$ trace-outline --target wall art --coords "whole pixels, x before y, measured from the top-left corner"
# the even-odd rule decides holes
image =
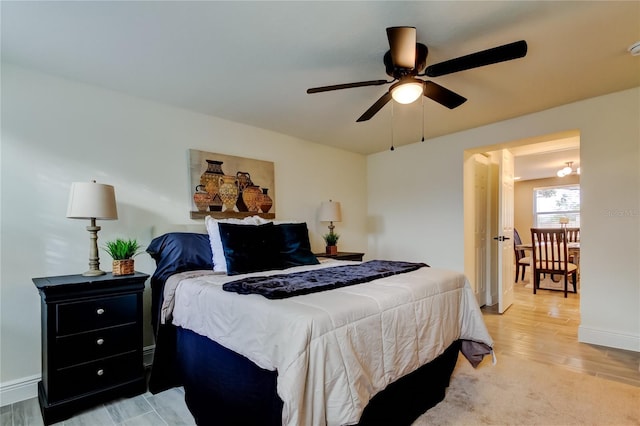
[[[193,219],[200,219],[208,215],[218,218],[239,218],[256,215],[269,219],[275,218],[275,206],[274,163],[272,162],[189,149],[192,209],[189,216]]]

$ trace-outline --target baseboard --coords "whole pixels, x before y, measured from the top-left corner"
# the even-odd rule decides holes
[[[41,379],[41,375],[35,375],[6,382],[0,384],[0,406],[4,406],[37,397],[38,393],[37,384]],[[149,368],[152,364],[155,345],[144,347],[143,352],[143,360],[145,368]]]
[[[637,335],[625,334],[602,329],[586,327],[581,325],[578,329],[578,341],[584,343],[594,344],[602,346],[627,350],[636,352],[640,352],[640,336]]]
[[[6,382],[0,384],[0,406],[4,406],[29,399],[36,397],[38,392],[37,388],[37,384],[41,379],[41,374],[27,377]]]

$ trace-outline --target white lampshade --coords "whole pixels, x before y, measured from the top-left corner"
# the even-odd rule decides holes
[[[328,201],[322,202],[319,215],[319,220],[323,222],[341,222],[341,209],[340,202],[335,202],[330,200]]]
[[[391,88],[391,94],[393,99],[397,102],[403,104],[409,104],[417,100],[423,93],[424,86],[424,82],[417,80],[412,81],[399,83]]]
[[[93,182],[74,182],[71,186],[67,214],[67,218],[83,219],[118,220],[117,210],[114,187],[109,185]]]

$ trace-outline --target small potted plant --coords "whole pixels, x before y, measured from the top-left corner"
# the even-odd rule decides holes
[[[337,253],[337,243],[339,238],[339,234],[338,234],[331,232],[329,233],[324,235],[323,237],[325,241],[326,245],[326,253],[330,255],[336,255]]]
[[[119,238],[115,240],[106,242],[104,249],[113,259],[112,273],[114,276],[134,274],[134,257],[140,253],[141,246],[139,244],[135,239],[127,239],[127,240]]]

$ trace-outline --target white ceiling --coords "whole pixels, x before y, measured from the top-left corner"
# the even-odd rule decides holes
[[[559,170],[567,165],[566,162],[572,162],[571,166],[575,172],[580,166],[580,153],[579,144],[576,148],[571,148],[544,150],[535,153],[521,154],[511,151],[515,154],[514,165],[515,177],[520,180],[526,180],[556,177]]]
[[[356,119],[387,90],[387,86],[357,88],[311,95],[305,93],[308,87],[387,78],[382,59],[388,48],[385,27],[405,25],[417,27],[418,41],[429,46],[427,65],[522,39],[528,41],[528,55],[524,58],[431,79],[469,99],[453,111],[424,98],[424,129],[426,139],[542,110],[586,98],[640,86],[640,57],[632,57],[626,49],[640,38],[640,1],[564,1],[286,2],[86,1],[68,2],[2,1],[2,60],[41,71],[305,139],[365,154],[387,150],[392,140],[396,147],[420,140],[422,133],[422,103],[406,106],[393,105],[393,128],[390,102],[369,122],[355,123]]]

